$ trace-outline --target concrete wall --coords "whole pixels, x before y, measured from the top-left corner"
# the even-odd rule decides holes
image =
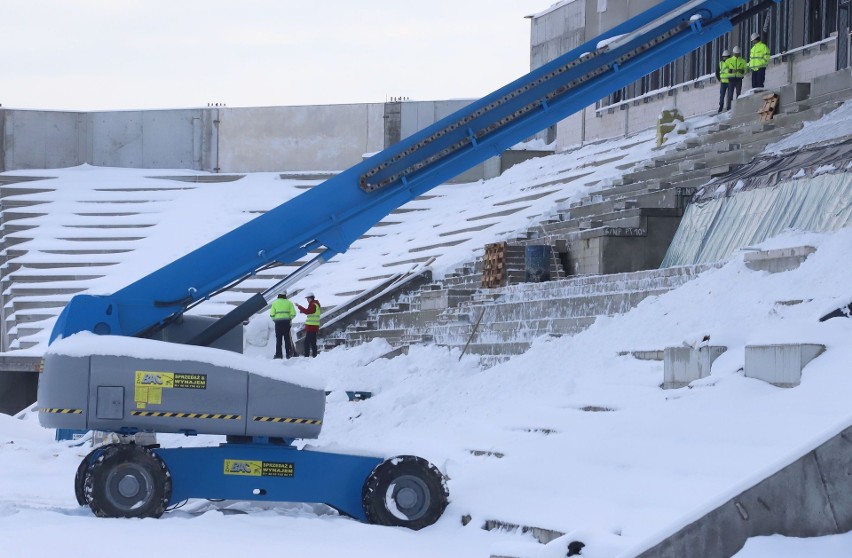
[[[106,167],[186,169],[227,173],[254,172],[288,172],[342,170],[362,161],[365,154],[375,153],[466,106],[470,100],[416,102],[247,108],[211,108],[164,110],[95,112],[89,113],[0,109],[0,172],[8,170],[63,168],[86,163]],[[461,175],[456,181],[472,181],[499,175],[500,163],[496,157]]]
[[[399,126],[400,137],[405,138],[463,108],[472,102],[472,99],[460,99],[458,100],[434,101],[416,102],[408,101],[400,103]],[[484,162],[462,173],[449,182],[461,183],[496,177],[501,173],[500,157],[492,157]]]
[[[811,537],[842,533],[852,530],[852,493],[848,490],[852,467],[852,428],[847,428],[785,467],[725,502],[706,514],[639,554],[637,558],[682,558],[686,556],[699,556],[703,558],[727,558],[736,554],[750,537],[778,534],[790,537]]]
[[[575,0],[543,13],[532,21],[531,32],[531,68],[535,69],[638,14],[661,2],[663,0]]]
[[[586,26],[586,32],[589,38],[595,37],[623,22],[641,13],[654,5],[658,4],[663,0],[586,0],[587,12],[591,17],[587,17]]]
[[[85,142],[85,162],[98,166],[138,168],[163,168],[211,170],[214,159],[213,143],[215,138],[212,126],[213,114],[210,109],[184,109],[178,110],[96,112],[85,115],[89,127],[81,131]]]
[[[713,78],[709,76],[700,81],[677,86],[616,105],[599,109],[588,107],[584,111],[560,122],[557,126],[557,150],[590,141],[626,136],[653,127],[660,112],[667,108],[677,108],[686,118],[715,111],[718,101],[719,83]],[[815,77],[834,73],[836,44],[832,41],[823,45],[781,56],[775,56],[767,71],[766,86],[777,91],[782,86],[795,83],[812,81]],[[750,77],[746,76],[742,90],[747,91],[750,87]]]
[[[0,171],[13,169],[54,168],[74,166],[86,162],[81,141],[85,136],[85,117],[84,113],[49,111],[31,111],[0,109],[0,127],[4,133],[0,137]]]
[[[616,105],[598,110],[591,106],[557,124],[557,149],[560,150],[586,142],[629,135],[654,126],[661,109],[675,107],[688,117],[710,112],[718,103],[718,83],[709,75],[695,83],[683,84]],[[657,4],[661,0],[576,0],[544,12],[531,22],[531,67],[537,68],[626,20]],[[776,55],[767,72],[766,87],[776,89],[787,84],[811,81],[814,77],[835,71],[835,42],[828,42],[782,56]],[[744,91],[750,88],[750,77],[745,78]]]
[[[219,109],[219,165],[221,172],[343,170],[361,161],[364,154],[379,151],[384,148],[384,104],[361,104]]]
[[[475,99],[461,99],[457,100],[436,101],[420,102],[414,102],[410,101],[401,103],[401,125],[400,130],[402,139],[409,136],[420,130],[461,109],[471,103]]]
[[[209,110],[199,109],[160,111],[128,111],[87,113],[71,112],[17,110],[0,110],[3,134],[0,138],[0,170],[64,168],[87,163],[99,166],[146,168],[186,168],[200,170],[210,166],[212,159],[212,117]]]
[[[535,69],[584,43],[587,39],[595,36],[586,34],[586,1],[582,0],[569,3],[561,7],[550,11],[532,20],[530,56],[531,68]]]

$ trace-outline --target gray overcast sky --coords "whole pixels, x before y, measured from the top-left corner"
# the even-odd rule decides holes
[[[558,0],[329,0],[323,1],[287,0],[0,0],[0,103],[5,108],[92,110],[195,107],[218,101],[230,107],[253,106],[382,102],[395,95],[417,100],[480,97],[529,71],[530,22],[524,16],[545,10]]]

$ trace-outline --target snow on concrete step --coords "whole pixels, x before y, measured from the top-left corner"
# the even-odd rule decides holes
[[[565,535],[565,533],[550,529],[517,524],[495,519],[486,520],[482,528],[487,531],[493,531],[497,530],[510,533],[514,533],[529,534],[533,537],[540,543],[544,545],[552,541]]]
[[[489,450],[468,450],[466,451],[472,455],[477,456],[493,457],[498,459],[502,459],[505,455],[505,453],[497,451]]]
[[[191,174],[189,175],[172,175],[148,176],[145,178],[152,179],[165,180],[182,182],[197,183],[220,183],[233,182],[243,178],[247,175],[241,174],[221,174],[199,175]],[[282,173],[281,178],[285,178]]]

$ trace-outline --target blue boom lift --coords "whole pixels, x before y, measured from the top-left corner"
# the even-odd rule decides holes
[[[385,458],[295,449],[293,439],[319,436],[325,403],[323,390],[254,373],[251,359],[223,362],[222,351],[211,350],[230,336],[242,336],[239,325],[282,291],[349,246],[395,208],[681,56],[732,30],[734,24],[781,0],[767,0],[748,7],[743,0],[665,0],[654,7],[274,209],[109,296],[76,295],[64,309],[54,327],[39,386],[39,418],[44,427],[112,431],[132,440],[140,431],[228,435],[227,443],[212,448],[163,448],[136,443],[111,444],[94,449],[81,463],[74,483],[78,501],[103,517],[155,517],[187,498],[320,502],[359,520],[418,529],[436,522],[449,499],[444,477],[437,468],[417,456]],[[201,322],[184,315],[186,310],[270,265],[298,260],[314,250],[320,254],[278,284],[253,297],[218,321]],[[85,350],[65,339],[80,331],[102,335]],[[174,350],[161,351],[165,341],[190,345],[179,358],[168,358]],[[140,338],[132,350],[109,341],[117,336]]]

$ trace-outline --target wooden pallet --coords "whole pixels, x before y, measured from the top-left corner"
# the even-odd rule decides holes
[[[759,112],[761,122],[772,120],[777,109],[779,98],[777,94],[772,93],[763,96],[764,103],[763,106]]]
[[[506,264],[506,242],[487,244],[485,247],[485,254],[483,260],[483,269],[481,277],[481,284],[482,288],[495,288],[503,286],[505,278]]]

